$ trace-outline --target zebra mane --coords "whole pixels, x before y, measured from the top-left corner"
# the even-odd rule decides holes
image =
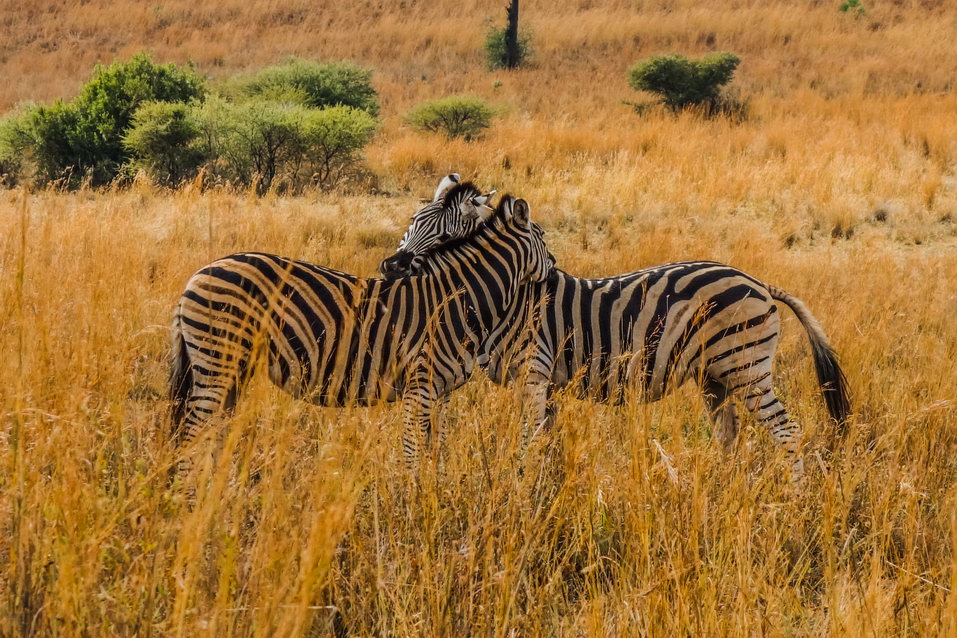
[[[500,199],[491,217],[484,222],[479,224],[475,231],[472,234],[465,237],[453,240],[434,248],[421,256],[427,259],[440,255],[445,255],[472,241],[476,237],[480,236],[486,232],[488,228],[492,226],[499,220],[505,220],[505,202],[512,196],[505,194]],[[475,194],[481,194],[480,190],[468,181],[455,187],[446,197],[452,196],[454,191],[461,187],[469,187],[475,191]]]
[[[445,194],[442,200],[442,206],[447,207],[462,201],[467,198],[477,196],[482,194],[480,189],[471,181],[458,183]]]

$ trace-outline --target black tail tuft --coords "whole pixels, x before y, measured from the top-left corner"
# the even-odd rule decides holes
[[[851,411],[848,385],[835,353],[828,345],[812,341],[812,349],[815,368],[826,406],[831,417],[841,426],[846,425]]]
[[[767,286],[772,298],[784,302],[792,309],[806,330],[812,349],[812,353],[817,376],[827,410],[839,426],[841,435],[846,434],[846,425],[851,413],[850,394],[845,376],[840,367],[836,353],[830,346],[820,325],[803,302],[789,293],[775,287]]]

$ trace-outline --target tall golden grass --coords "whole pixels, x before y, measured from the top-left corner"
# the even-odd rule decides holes
[[[361,196],[281,199],[189,190],[170,195],[139,186],[126,193],[4,193],[0,202],[2,248],[0,401],[3,416],[0,597],[2,633],[162,635],[300,635],[323,630],[333,604],[356,635],[659,635],[666,631],[700,635],[928,635],[954,630],[955,447],[957,324],[954,320],[957,262],[952,245],[942,240],[905,246],[891,220],[848,238],[822,239],[784,249],[774,221],[748,212],[685,218],[636,204],[632,216],[569,215],[580,195],[554,186],[524,191],[545,227],[560,264],[573,273],[620,272],[684,256],[716,256],[799,295],[811,305],[843,357],[859,413],[844,447],[830,457],[823,446],[828,430],[800,324],[788,318],[777,373],[788,405],[805,426],[810,479],[795,492],[787,486],[787,465],[764,433],[748,427],[730,458],[712,443],[700,400],[690,387],[653,406],[603,407],[564,398],[552,450],[517,458],[516,396],[479,378],[457,393],[447,413],[451,428],[444,465],[413,478],[397,453],[400,424],[396,406],[337,410],[308,407],[257,381],[223,430],[229,462],[212,469],[209,485],[191,511],[166,484],[172,460],[164,394],[170,308],[190,272],[216,256],[248,247],[293,255],[366,275],[394,245],[416,199]]]
[[[515,636],[957,635],[957,214],[954,13],[945,2],[870,3],[860,19],[818,2],[523,2],[523,17],[535,32],[535,65],[513,73],[483,71],[484,18],[501,16],[500,3],[181,2],[0,3],[0,105],[70,96],[93,64],[148,48],[164,60],[194,60],[214,77],[268,64],[289,53],[375,65],[384,124],[367,157],[385,195],[316,194],[290,199],[192,188],[169,194],[142,183],[118,192],[0,191],[0,635],[324,635],[333,619],[354,635]],[[478,377],[456,393],[447,411],[450,433],[443,459],[413,476],[400,457],[398,406],[330,410],[296,402],[257,378],[222,431],[225,462],[209,468],[193,509],[168,487],[167,470],[177,457],[169,442],[165,385],[170,309],[192,271],[235,250],[275,251],[367,276],[393,250],[412,211],[449,169],[528,199],[562,268],[583,277],[617,273],[671,260],[704,257],[728,262],[805,300],[823,324],[847,371],[857,414],[846,440],[833,454],[824,444],[830,435],[801,327],[787,312],[776,375],[784,401],[806,428],[807,483],[791,489],[786,464],[765,433],[749,423],[730,457],[713,445],[701,400],[690,386],[657,404],[610,408],[563,398],[555,434],[519,459],[517,396]],[[741,124],[631,111],[623,70],[641,56],[674,50],[693,55],[716,49],[736,51],[744,59],[736,83],[751,101],[752,117]],[[484,139],[471,144],[415,134],[400,123],[403,111],[420,100],[465,90],[510,107]]]

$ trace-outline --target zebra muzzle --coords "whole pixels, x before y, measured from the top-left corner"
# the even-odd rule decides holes
[[[400,251],[392,256],[387,258],[381,262],[379,269],[382,276],[388,279],[394,279],[408,276],[414,274],[413,264],[415,256],[413,253],[406,251]]]

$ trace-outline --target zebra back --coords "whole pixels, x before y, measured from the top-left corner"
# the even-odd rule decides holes
[[[725,349],[747,342],[748,331],[761,325],[776,311],[767,292],[760,283],[734,268],[713,262],[682,262],[667,264],[617,276],[595,279],[577,278],[560,271],[550,281],[520,291],[527,298],[515,300],[507,315],[516,323],[494,328],[479,357],[492,379],[501,383],[515,378],[529,357],[537,357],[548,366],[548,375],[557,387],[570,385],[579,396],[617,403],[623,401],[626,381],[636,386],[652,400],[687,380],[708,363],[726,358]]]

